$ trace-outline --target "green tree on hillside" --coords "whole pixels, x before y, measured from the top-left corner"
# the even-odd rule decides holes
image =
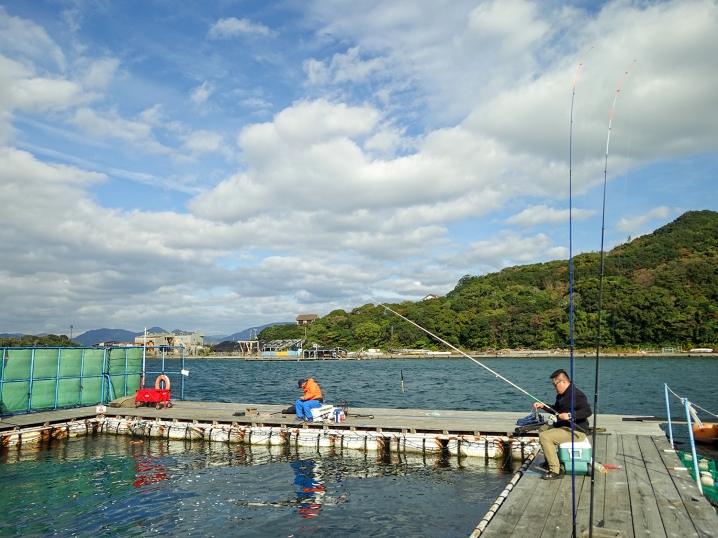
[[[601,346],[622,349],[650,346],[718,347],[718,213],[710,211],[687,212],[661,229],[616,247],[605,256],[601,337]],[[512,348],[550,349],[567,347],[569,342],[569,317],[568,260],[512,267],[482,276],[464,276],[447,296],[432,300],[389,305],[393,309],[454,345],[469,350]],[[367,304],[349,311],[336,310],[317,320],[306,329],[309,343],[358,349],[362,347],[443,349],[440,344],[412,325],[377,306]],[[597,340],[600,257],[598,253],[586,253],[574,257],[574,341],[577,348],[594,348]],[[264,329],[259,338],[303,337],[304,328],[293,325]]]

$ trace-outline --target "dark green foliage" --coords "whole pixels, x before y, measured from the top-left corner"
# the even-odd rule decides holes
[[[710,211],[687,212],[675,221],[652,233],[619,246],[605,255],[604,270],[601,345],[606,348],[623,349],[642,347],[714,347],[718,345],[718,213]],[[507,268],[484,276],[464,276],[445,298],[389,306],[459,348],[475,350],[514,348],[548,349],[568,346],[569,331],[568,260]],[[307,339],[322,346],[397,348],[444,348],[440,344],[415,327],[380,307],[368,304],[350,311],[336,310],[307,327]],[[597,341],[600,257],[598,253],[587,253],[574,257],[574,345],[578,348],[595,348]],[[295,325],[284,328],[283,338],[304,337],[304,328]],[[269,337],[268,328],[259,337]]]
[[[262,340],[295,339],[304,338],[304,328],[296,324],[285,324],[283,325],[275,325],[264,329],[259,333],[258,338]]]
[[[77,342],[72,341],[65,335],[55,335],[51,334],[42,336],[25,335],[19,338],[0,338],[0,347],[73,347],[82,346],[82,344]]]

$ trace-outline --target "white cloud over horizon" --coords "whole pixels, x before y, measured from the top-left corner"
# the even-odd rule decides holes
[[[207,36],[211,39],[226,39],[242,35],[247,35],[256,34],[268,36],[270,33],[270,29],[260,23],[253,23],[246,18],[238,19],[235,17],[224,18],[219,20],[211,26]]]
[[[0,6],[0,87],[0,195],[7,208],[0,213],[0,332],[60,332],[72,323],[80,331],[104,326],[130,329],[158,325],[228,334],[252,325],[293,318],[299,311],[325,312],[364,304],[367,296],[391,300],[418,299],[429,293],[446,294],[461,276],[568,256],[568,117],[573,78],[581,56],[592,46],[577,84],[573,130],[574,251],[596,250],[590,236],[600,217],[608,117],[618,81],[631,59],[638,58],[618,99],[608,163],[610,235],[647,233],[679,215],[675,208],[716,209],[714,160],[718,150],[716,87],[718,80],[718,4],[714,1],[606,2],[590,13],[570,3],[543,4],[526,0],[458,1],[446,6],[424,0],[370,1],[361,6],[332,0],[307,3],[299,12],[254,12],[247,6],[178,11],[181,39],[148,7],[153,32],[145,29],[135,51],[116,46],[100,32],[81,24],[83,11],[69,16],[50,1],[31,7],[9,0]],[[84,4],[83,9],[130,36],[138,13],[103,12]],[[665,172],[688,161],[677,178]],[[74,33],[71,41],[59,30],[64,24]]]

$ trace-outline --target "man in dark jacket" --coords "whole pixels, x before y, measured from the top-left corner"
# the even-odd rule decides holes
[[[585,440],[588,429],[588,418],[593,414],[585,394],[574,386],[574,405],[573,416],[571,412],[571,389],[572,385],[567,373],[563,369],[553,372],[550,377],[557,393],[556,401],[551,412],[542,402],[534,402],[534,408],[542,408],[546,411],[556,415],[556,420],[552,426],[544,425],[539,430],[539,440],[546,460],[549,466],[548,472],[543,475],[542,479],[555,479],[560,478],[566,473],[560,466],[557,450],[559,444],[571,441],[571,421],[575,423],[574,442],[581,442]]]

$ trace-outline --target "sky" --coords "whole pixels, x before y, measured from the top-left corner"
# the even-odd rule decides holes
[[[718,1],[397,0],[219,0],[212,2],[181,0],[0,0],[0,332],[75,334],[102,327],[141,331],[145,325],[226,335],[253,325],[292,320],[300,313],[324,314],[377,301],[398,302],[451,291],[462,276],[486,274],[510,266],[549,261],[600,249],[604,182],[606,176],[605,241],[606,249],[666,225],[688,210],[718,209]]]

